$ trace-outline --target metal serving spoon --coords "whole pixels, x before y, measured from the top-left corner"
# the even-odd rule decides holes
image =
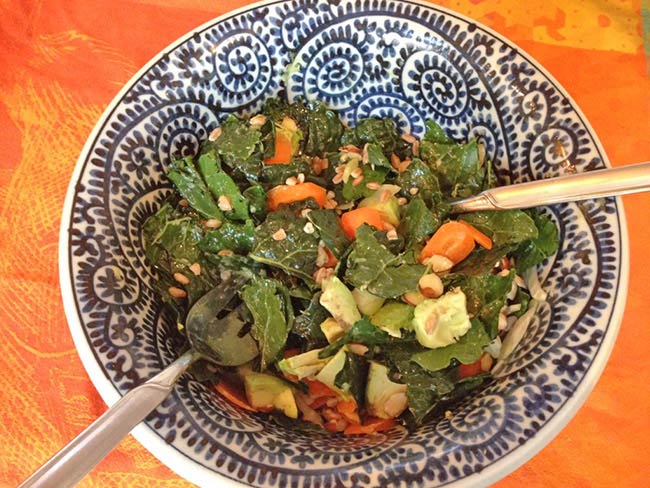
[[[178,379],[195,360],[202,358],[227,367],[246,363],[258,355],[257,345],[249,334],[238,337],[245,324],[238,314],[238,309],[227,311],[227,307],[247,280],[240,277],[231,277],[197,301],[190,310],[186,322],[186,332],[192,348],[156,376],[130,391],[25,481],[19,488],[63,488],[74,486],[138,424],[168,396]],[[601,170],[489,189],[476,196],[451,203],[451,212],[458,213],[485,210],[499,210],[531,207],[600,197],[620,195],[650,190],[650,162],[617,168]]]
[[[484,210],[499,210],[525,208],[604,197],[636,193],[650,190],[650,161],[617,168],[604,169],[518,184],[508,185],[487,190],[475,196],[451,203],[451,213],[463,213]]]
[[[170,393],[179,377],[198,359],[207,359],[221,366],[239,366],[258,356],[258,347],[249,333],[239,337],[245,323],[239,316],[239,307],[232,310],[227,308],[248,279],[233,275],[196,302],[189,311],[185,325],[187,336],[192,348],[154,377],[130,391],[21,484],[18,488],[64,488],[74,486],[126,436],[135,426],[146,418]]]

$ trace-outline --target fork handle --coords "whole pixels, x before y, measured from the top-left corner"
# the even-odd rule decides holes
[[[18,488],[67,488],[75,485],[100,461],[139,423],[168,396],[179,376],[185,372],[196,357],[192,351],[188,351],[166,368],[148,381],[130,391],[22,483]]]
[[[497,210],[527,208],[581,200],[650,191],[650,161],[626,166],[593,171],[541,180],[504,186],[486,190],[475,196],[453,202],[451,208],[452,213],[462,213],[481,210]]]

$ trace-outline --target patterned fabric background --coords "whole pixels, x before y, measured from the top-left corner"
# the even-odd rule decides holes
[[[133,73],[166,45],[194,27],[218,15],[249,3],[243,0],[140,0],[86,2],[78,0],[0,0],[0,253],[0,404],[4,408],[0,429],[0,487],[15,486],[106,409],[76,355],[63,313],[58,282],[57,257],[58,233],[63,199],[74,164],[88,135],[104,108]],[[448,0],[435,2],[485,23],[520,45],[541,63],[566,87],[594,126],[614,166],[650,160],[650,6],[647,1],[555,0],[520,2],[513,0]],[[650,265],[650,226],[646,225],[650,195],[637,195],[624,198],[630,233],[631,278],[626,312],[617,344],[602,378],[580,412],[550,445],[532,460],[496,485],[500,487],[537,486],[556,487],[645,486],[649,475],[650,369],[647,358],[650,335],[647,309],[650,299],[647,276]],[[132,438],[128,438],[80,484],[89,487],[185,487],[190,486],[155,459]]]

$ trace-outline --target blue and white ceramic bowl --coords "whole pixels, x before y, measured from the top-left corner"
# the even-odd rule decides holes
[[[67,196],[61,231],[60,271],[66,312],[74,340],[91,379],[108,405],[176,359],[185,344],[174,324],[166,321],[151,286],[154,276],[145,263],[139,227],[171,190],[163,172],[172,155],[193,153],[219,121],[231,113],[256,112],[269,96],[323,100],[351,123],[368,116],[394,117],[403,131],[422,135],[424,119],[433,118],[458,140],[479,136],[486,142],[490,158],[515,182],[557,176],[569,170],[585,171],[608,166],[607,159],[591,127],[568,94],[546,71],[516,46],[476,22],[437,7],[407,0],[279,0],[251,6],[217,19],[178,40],[144,67],[115,98],[93,131],[77,165]],[[235,408],[190,374],[183,377],[174,393],[133,433],[149,450],[186,479],[203,486],[315,487],[485,485],[509,473],[539,451],[571,418],[595,384],[612,347],[623,310],[628,275],[627,238],[622,208],[615,198],[549,208],[560,230],[562,244],[558,254],[539,268],[549,299],[502,376],[457,408],[452,418],[431,423],[410,434],[401,428],[369,437],[343,438],[297,433]]]

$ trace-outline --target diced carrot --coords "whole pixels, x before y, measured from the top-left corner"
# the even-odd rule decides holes
[[[334,267],[338,264],[338,260],[328,248],[324,248],[325,252],[327,255],[328,259],[326,263],[322,266],[329,268]]]
[[[459,378],[465,378],[477,375],[482,372],[481,363],[480,359],[475,362],[470,364],[460,364],[459,369]]]
[[[358,408],[356,400],[353,399],[345,401],[339,401],[336,406],[337,410],[351,423],[360,423],[360,420],[358,412]]]
[[[326,405],[331,399],[336,397],[328,396],[321,396],[316,398],[308,405],[312,408],[312,409],[317,410]]]
[[[466,258],[475,249],[475,241],[467,226],[455,221],[451,221],[442,225],[433,235],[422,250],[419,258],[420,262],[424,262],[428,257],[435,255],[441,255],[446,257],[456,264]]]
[[[347,435],[360,435],[373,433],[388,430],[394,427],[396,423],[395,419],[384,419],[372,417],[368,417],[363,424],[351,424],[345,429],[344,434]]]
[[[370,225],[379,230],[384,230],[384,222],[381,213],[376,209],[368,207],[361,207],[344,213],[341,217],[341,223],[344,231],[348,238],[354,240],[356,237],[356,231],[361,225],[366,224]]]
[[[316,380],[309,380],[305,379],[304,382],[308,385],[309,391],[309,395],[315,398],[318,397],[336,397],[337,393],[332,389],[328,386],[321,382]]]
[[[220,380],[215,387],[216,391],[219,393],[231,403],[243,409],[254,412],[259,411],[249,404],[247,400],[243,389],[238,388],[234,385],[224,380]]]
[[[294,185],[279,185],[271,189],[267,193],[267,202],[270,210],[274,211],[281,205],[305,200],[313,197],[321,208],[325,205],[327,198],[327,192],[325,188],[310,182],[306,182]]]
[[[491,239],[485,234],[480,231],[470,224],[464,221],[458,221],[462,224],[467,227],[470,234],[476,243],[482,247],[488,250],[492,249],[493,244]]]
[[[292,155],[292,143],[290,137],[285,133],[276,130],[275,147],[275,154],[271,157],[264,160],[265,164],[290,164]]]

